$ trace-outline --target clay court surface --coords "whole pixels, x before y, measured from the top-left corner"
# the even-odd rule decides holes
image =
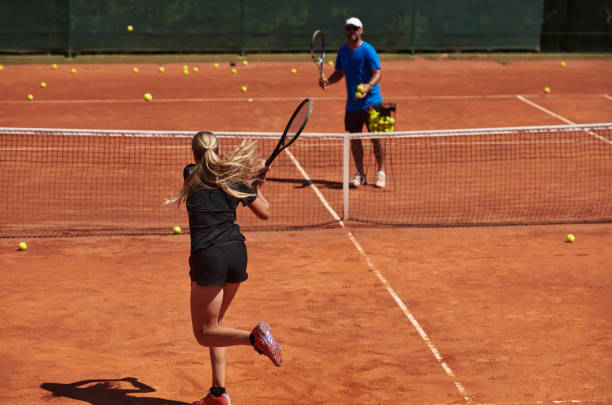
[[[258,320],[268,320],[285,352],[285,364],[279,370],[245,346],[229,349],[227,385],[233,404],[575,404],[603,404],[612,403],[612,264],[612,224],[453,228],[378,227],[352,224],[288,232],[247,232],[250,277],[240,290],[224,324],[249,330]],[[16,239],[0,238],[1,370],[0,402],[10,404],[185,404],[200,398],[211,384],[207,350],[197,345],[190,329],[188,263],[189,235],[173,236],[42,238],[27,239],[29,250],[19,253]],[[21,127],[162,130],[279,131],[302,97],[313,96],[316,105],[307,132],[343,132],[344,84],[334,85],[324,92],[316,86],[316,68],[307,62],[251,62],[231,75],[228,64],[198,63],[199,71],[184,75],[181,64],[165,64],[166,73],[159,73],[157,64],[138,64],[139,74],[131,71],[136,64],[64,65],[53,71],[49,65],[7,65],[0,73],[0,127]],[[559,60],[519,61],[503,65],[489,60],[467,61],[443,60],[383,61],[383,97],[398,104],[398,130],[408,130],[595,123],[612,121],[612,62],[605,60],[571,60],[561,69]],[[576,235],[576,243],[564,243],[568,232]],[[149,104],[141,98],[147,91],[154,96]]]

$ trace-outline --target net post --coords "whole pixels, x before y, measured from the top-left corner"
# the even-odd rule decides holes
[[[350,134],[345,134],[343,138],[343,161],[342,170],[343,168],[342,177],[343,200],[343,204],[342,219],[345,221],[349,219],[349,176],[350,154],[349,155],[350,147]]]

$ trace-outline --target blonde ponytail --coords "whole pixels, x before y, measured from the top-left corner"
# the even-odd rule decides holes
[[[201,189],[221,189],[230,196],[237,198],[244,198],[255,195],[236,190],[236,186],[241,183],[250,185],[258,174],[255,169],[259,160],[255,141],[244,140],[232,151],[220,157],[218,140],[212,132],[206,131],[199,131],[192,139],[192,149],[196,164],[187,178],[178,194],[171,198],[165,203],[185,202],[192,194]]]

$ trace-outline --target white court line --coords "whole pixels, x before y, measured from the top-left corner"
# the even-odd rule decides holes
[[[516,95],[516,98],[523,102],[544,112],[568,124],[572,125],[576,125],[576,123],[571,121],[570,120],[547,109],[527,99],[520,95]],[[597,134],[589,130],[585,130],[585,132],[602,141],[611,145],[612,145],[612,141],[608,140],[608,139]]]
[[[453,381],[456,387],[467,403],[471,403],[470,399],[461,383],[457,380],[455,374],[445,361],[426,333],[398,295],[396,293],[384,276],[376,268],[363,248],[351,232],[347,230],[347,235],[369,267],[376,275],[391,296],[415,328],[434,356],[446,373]],[[296,166],[298,170],[309,184],[321,202],[343,229],[346,229],[344,223],[336,212],[334,211],[318,188],[312,181],[309,176],[292,153],[288,150],[285,151]]]
[[[604,94],[604,97],[610,100],[612,100],[612,97],[610,95],[606,94]]]
[[[227,98],[218,97],[214,98],[154,98],[149,104],[162,103],[195,103],[218,102],[270,102],[301,101],[302,97],[263,97],[259,98],[237,97],[229,97]],[[144,99],[139,98],[135,99],[82,99],[48,100],[36,100],[32,101],[22,100],[0,100],[0,104],[85,104],[108,103],[144,103]],[[509,99],[517,97],[513,94],[494,94],[492,95],[410,95],[405,96],[399,95],[389,97],[390,100],[463,100],[486,99]],[[563,97],[568,98],[585,98],[610,97],[605,94],[570,94],[566,95],[558,94],[545,96],[551,98]],[[336,96],[321,97],[313,96],[312,99],[316,101],[346,101],[346,96]],[[536,97],[539,95],[534,94],[530,94],[526,97]]]

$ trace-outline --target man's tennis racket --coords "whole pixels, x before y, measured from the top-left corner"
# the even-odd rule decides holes
[[[318,67],[321,79],[325,81],[324,69],[323,69],[325,53],[325,45],[324,36],[322,32],[317,29],[313,34],[311,41],[311,48],[310,46],[312,60]],[[324,89],[326,87],[324,84]]]
[[[265,164],[268,168],[273,160],[285,149],[295,142],[305,127],[312,111],[313,105],[313,101],[309,98],[305,98],[299,105],[294,112],[286,126],[284,131],[276,147],[268,159],[266,160]]]

